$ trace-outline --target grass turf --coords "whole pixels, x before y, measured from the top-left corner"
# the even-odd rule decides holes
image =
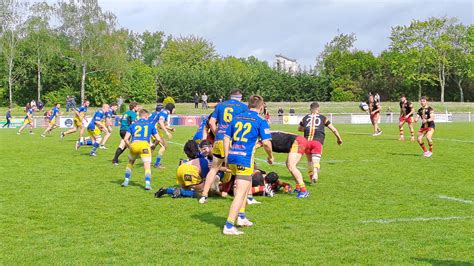
[[[211,198],[207,205],[199,205],[195,199],[153,198],[153,192],[162,186],[174,186],[178,159],[184,157],[181,146],[172,143],[163,160],[165,170],[152,169],[153,191],[143,191],[143,169],[140,164],[134,168],[131,187],[121,188],[127,153],[122,154],[120,167],[113,167],[110,162],[119,139],[118,130],[114,131],[106,150],[99,150],[96,158],[88,157],[89,147],[84,147],[76,152],[73,147],[76,136],[68,136],[60,142],[58,130],[43,140],[39,135],[40,129],[35,130],[36,135],[16,135],[16,129],[0,130],[1,177],[0,194],[0,264],[64,264],[69,263],[92,264],[118,263],[197,264],[338,264],[342,263],[383,264],[468,264],[474,262],[473,247],[474,212],[472,203],[445,200],[439,196],[473,200],[474,183],[472,177],[474,138],[474,124],[437,124],[433,158],[423,158],[419,146],[415,143],[397,141],[397,125],[384,125],[384,135],[371,138],[369,125],[337,125],[346,143],[339,147],[331,133],[327,132],[319,184],[309,187],[311,197],[297,200],[294,195],[280,194],[273,198],[259,198],[261,205],[248,207],[248,217],[256,223],[254,227],[244,229],[245,235],[235,237],[223,236],[221,232],[232,199]],[[278,164],[271,166],[259,161],[260,169],[277,171],[284,180],[290,180],[290,175],[282,164],[286,157],[280,154],[275,157]],[[173,142],[184,143],[196,128],[178,127]],[[447,218],[448,220],[414,221],[410,219],[421,218]],[[385,223],[369,222],[380,219],[408,219]],[[274,125],[274,129],[293,131],[295,127]],[[306,163],[302,161],[299,166],[305,173]],[[259,151],[257,158],[265,159],[263,151]]]

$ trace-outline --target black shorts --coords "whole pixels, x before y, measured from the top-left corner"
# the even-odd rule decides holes
[[[123,140],[127,132],[127,130],[120,130],[120,136]]]

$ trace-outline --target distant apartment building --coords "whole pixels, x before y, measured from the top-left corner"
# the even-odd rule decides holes
[[[297,59],[292,59],[282,55],[276,55],[276,57],[275,68],[280,71],[288,72],[292,73],[296,73],[300,71],[300,67],[296,60]]]

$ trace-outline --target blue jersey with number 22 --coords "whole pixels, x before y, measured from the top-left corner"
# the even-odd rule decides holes
[[[246,167],[251,167],[253,163],[253,159],[255,146],[259,138],[263,141],[272,139],[269,126],[267,120],[259,116],[258,112],[252,111],[248,111],[235,116],[231,124],[227,129],[225,135],[230,138],[232,142],[228,156],[228,163]]]
[[[151,137],[157,133],[156,127],[146,119],[141,118],[138,121],[133,124],[131,124],[128,130],[132,137],[132,142],[140,141],[144,141],[149,142]]]

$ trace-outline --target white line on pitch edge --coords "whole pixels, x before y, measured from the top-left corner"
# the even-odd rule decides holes
[[[448,141],[458,142],[465,143],[474,143],[474,140],[466,140],[452,139],[444,138],[434,137],[435,140]],[[346,131],[342,131],[342,134],[347,133],[347,134],[356,135],[363,135],[369,136],[373,135],[370,133],[356,132]],[[380,136],[400,137],[398,136],[400,135],[384,134]]]
[[[435,221],[440,221],[457,220],[461,220],[472,219],[472,217],[462,217],[454,216],[452,217],[424,217],[406,218],[402,218],[384,219],[370,220],[362,221],[360,222],[364,224],[373,223],[386,224],[390,223],[409,222],[414,222]]]
[[[468,204],[473,204],[474,202],[474,201],[470,200],[463,199],[452,197],[441,195],[439,195],[438,198],[447,200],[460,202]]]

